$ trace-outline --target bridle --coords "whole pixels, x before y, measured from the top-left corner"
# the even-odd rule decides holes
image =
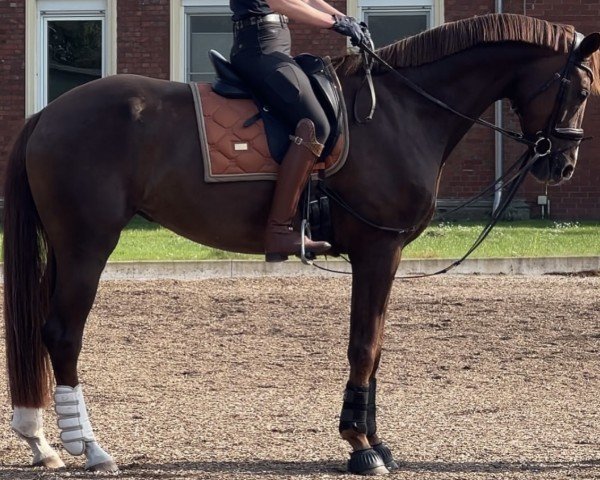
[[[430,94],[386,62],[374,51],[373,44],[369,38],[359,46],[363,56],[363,67],[365,71],[365,83],[369,84],[373,108],[365,119],[358,118],[356,108],[354,114],[358,123],[367,123],[372,119],[376,102],[374,89],[372,85],[372,76],[371,72],[374,61],[378,62],[396,77],[403,84],[424,98],[459,117],[484,126],[500,133],[505,136],[528,146],[535,153],[542,157],[555,153],[552,149],[552,138],[560,138],[577,144],[586,139],[582,128],[562,128],[558,127],[559,116],[563,109],[571,84],[570,75],[575,68],[583,69],[593,79],[593,74],[591,69],[577,60],[578,48],[584,37],[580,32],[575,32],[567,60],[562,70],[553,74],[552,78],[544,83],[519,106],[513,103],[512,108],[517,114],[540,95],[552,87],[554,83],[559,82],[559,88],[552,112],[544,129],[532,136],[501,127],[480,118],[471,117],[457,110],[446,103]]]
[[[460,258],[447,267],[434,273],[402,277],[399,278],[418,278],[442,274],[461,264],[485,239],[504,213],[527,175],[539,159],[545,157],[548,161],[567,150],[578,146],[581,142],[590,138],[585,138],[583,129],[570,127],[566,128],[559,127],[559,119],[571,87],[570,75],[575,68],[583,69],[593,79],[593,73],[590,68],[578,61],[578,48],[584,36],[576,31],[567,60],[562,70],[556,73],[533,93],[520,106],[512,105],[514,111],[519,115],[522,109],[551,87],[555,82],[559,82],[559,88],[552,111],[544,129],[533,135],[528,135],[498,126],[480,118],[474,118],[459,111],[429,93],[390,65],[375,52],[373,43],[369,36],[359,47],[363,56],[364,80],[356,95],[356,97],[364,85],[368,85],[372,100],[370,112],[363,120],[358,117],[355,97],[354,110],[355,120],[360,124],[368,123],[372,119],[376,106],[376,99],[371,70],[374,62],[377,61],[396,77],[403,84],[421,96],[443,109],[459,117],[484,126],[529,147],[503,176],[495,180],[483,193],[496,189],[503,183],[507,185],[507,194],[492,215],[490,220],[470,249]],[[416,226],[400,228],[378,225],[362,216],[346,203],[340,195],[326,186],[324,182],[320,181],[317,188],[344,210],[362,222],[376,229],[401,234],[416,232]],[[553,139],[561,139],[571,143],[566,149],[554,150]],[[473,198],[453,211],[472,203]],[[307,263],[303,250],[301,258]],[[479,194],[474,198],[479,198],[483,194]],[[328,269],[314,265],[323,270]],[[349,273],[340,271],[336,273]]]
[[[511,110],[521,117],[521,111],[539,96],[558,82],[559,87],[552,111],[544,129],[531,136],[523,136],[535,142],[533,149],[541,157],[546,157],[549,171],[552,158],[563,153],[568,150],[579,146],[582,141],[591,139],[591,137],[584,137],[584,129],[575,127],[559,127],[559,118],[564,109],[564,105],[567,99],[571,84],[570,75],[577,68],[585,71],[593,83],[593,72],[589,67],[578,61],[578,48],[583,38],[582,34],[576,32],[573,40],[567,61],[561,72],[554,73],[553,77],[542,85],[518,106],[513,101]],[[560,139],[569,142],[569,146],[561,150],[553,150],[553,139]]]

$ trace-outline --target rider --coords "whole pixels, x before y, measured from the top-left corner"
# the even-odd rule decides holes
[[[328,120],[313,91],[308,78],[290,55],[291,43],[287,17],[310,26],[333,30],[350,37],[353,44],[358,45],[364,40],[363,30],[354,18],[346,16],[322,0],[230,0],[230,7],[233,12],[234,43],[231,52],[231,62],[236,70],[246,80],[257,96],[263,100],[279,117],[287,122],[296,133],[280,166],[265,235],[265,246],[266,260],[273,262],[286,260],[288,255],[300,253],[302,233],[293,232],[292,221],[296,213],[300,195],[310,176],[314,163],[321,153],[330,131]],[[331,247],[328,242],[318,242],[305,238],[305,247],[308,252],[323,253]]]

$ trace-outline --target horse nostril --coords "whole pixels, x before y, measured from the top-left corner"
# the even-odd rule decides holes
[[[574,172],[574,168],[572,165],[568,165],[564,167],[561,174],[562,178],[567,180],[571,178]]]

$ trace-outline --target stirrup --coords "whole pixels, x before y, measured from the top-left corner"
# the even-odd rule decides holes
[[[316,257],[313,252],[307,252],[305,246],[305,240],[308,236],[309,239],[311,235],[310,229],[310,225],[307,219],[303,219],[301,225],[300,231],[301,239],[301,247],[300,258],[303,264],[308,265],[312,265],[313,261]]]

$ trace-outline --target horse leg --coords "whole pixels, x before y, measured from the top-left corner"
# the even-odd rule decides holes
[[[349,379],[345,392],[339,427],[341,436],[354,448],[348,463],[348,469],[351,473],[366,474],[381,474],[388,473],[390,468],[397,467],[389,450],[377,435],[375,415],[375,397],[376,383],[375,376],[381,353],[386,308],[395,274],[400,260],[401,250],[395,241],[370,242],[370,246],[351,255],[353,275],[350,335],[348,354],[350,369]]]
[[[82,344],[84,326],[95,297],[100,276],[110,252],[116,243],[116,238],[107,249],[105,244],[103,249],[94,242],[85,247],[81,244],[68,250],[63,256],[60,251],[56,251],[56,285],[51,299],[49,315],[42,331],[43,340],[50,356],[57,385],[54,396],[56,410],[61,440],[65,449],[73,456],[86,455],[86,469],[96,471],[117,471],[118,469],[112,457],[101,448],[95,438],[88,415],[81,386],[77,374],[77,363]],[[104,255],[97,252],[103,251]]]
[[[65,466],[58,454],[47,442],[43,429],[43,409],[39,408],[32,408],[15,406],[11,422],[12,430],[21,438],[26,441],[33,453],[32,467],[42,466],[50,469],[62,468]]]

